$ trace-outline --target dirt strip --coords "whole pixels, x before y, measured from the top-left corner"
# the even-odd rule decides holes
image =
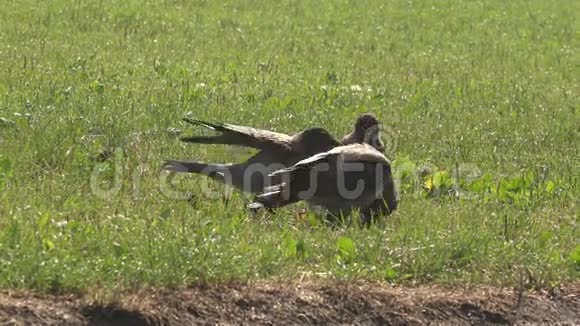
[[[86,295],[53,295],[6,291],[0,292],[0,325],[182,325],[205,324],[369,324],[392,325],[421,325],[426,323],[464,325],[478,324],[521,325],[537,324],[562,325],[580,325],[580,284],[575,284],[552,292],[523,292],[510,289],[477,286],[448,288],[439,286],[402,287],[385,284],[307,283],[300,284],[265,282],[243,284],[209,285],[177,289],[148,289],[122,295],[112,303],[100,303]]]

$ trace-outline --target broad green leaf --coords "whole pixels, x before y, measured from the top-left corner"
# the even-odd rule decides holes
[[[485,174],[470,184],[468,188],[472,191],[479,193],[483,193],[487,192],[495,186],[492,179],[491,175],[489,173],[485,173]]]
[[[453,180],[451,179],[447,170],[441,170],[434,173],[432,179],[432,184],[434,188],[446,189],[447,188],[451,187],[453,183]]]
[[[549,181],[546,182],[545,188],[546,192],[551,193],[555,191],[556,186],[554,182],[549,180]]]
[[[286,235],[283,240],[282,243],[282,247],[284,255],[284,256],[289,257],[296,257],[297,255],[297,241],[290,235]]]
[[[338,248],[339,256],[346,262],[348,262],[352,260],[355,256],[355,246],[353,240],[347,237],[339,237],[337,241],[337,250]]]
[[[385,271],[385,279],[391,281],[397,278],[397,273],[394,269],[393,267],[389,266]]]
[[[46,212],[47,213],[42,214],[40,218],[39,218],[37,222],[40,229],[44,229],[47,225],[50,219],[50,213]]]
[[[54,243],[50,240],[46,238],[45,237],[42,241],[44,249],[47,251],[48,251],[54,248],[55,247]]]
[[[578,266],[576,267],[580,268],[580,244],[578,244],[572,251],[569,256],[572,262],[573,262]]]
[[[310,212],[307,212],[306,219],[308,223],[311,227],[315,227],[319,225],[320,223],[319,219],[316,216],[316,215]]]

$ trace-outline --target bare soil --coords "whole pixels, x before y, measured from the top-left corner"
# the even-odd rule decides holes
[[[398,325],[446,324],[463,325],[481,324],[520,325],[538,324],[561,325],[580,325],[580,283],[549,291],[520,291],[512,289],[476,286],[448,288],[439,286],[427,286],[407,287],[373,283],[357,284],[335,283],[305,283],[299,284],[268,282],[208,285],[176,289],[148,289],[120,295],[117,299],[104,303],[87,295],[69,294],[54,295],[18,292],[0,292],[0,324],[29,325],[180,325],[207,324],[365,324]]]

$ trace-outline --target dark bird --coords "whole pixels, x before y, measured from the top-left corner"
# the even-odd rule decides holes
[[[279,183],[276,179],[268,176],[273,172],[292,165],[301,160],[341,145],[328,131],[322,128],[310,128],[292,136],[271,131],[223,123],[213,123],[187,118],[183,121],[211,129],[220,134],[213,136],[197,136],[180,138],[183,142],[206,144],[224,144],[251,147],[260,151],[243,163],[231,163],[227,164],[211,163],[203,163],[192,161],[166,160],[164,169],[176,172],[193,173],[203,174],[221,182],[231,185],[243,191],[254,193],[262,192],[266,186]],[[370,141],[376,139],[377,132],[373,132],[371,137],[365,137],[368,129],[375,127],[378,131],[379,122],[372,114],[363,114],[357,120],[354,131],[343,138],[343,142],[362,142],[366,139]],[[380,136],[376,143],[380,145],[379,149],[383,150]]]
[[[361,214],[361,222],[367,225],[376,214],[389,214],[397,208],[397,199],[389,160],[380,152],[366,143],[348,145],[336,147],[326,152],[320,153],[298,162],[292,166],[272,172],[270,176],[280,178],[281,182],[265,189],[262,193],[257,195],[254,202],[248,206],[253,210],[264,208],[273,209],[285,206],[300,201],[305,201],[311,206],[324,208],[334,217],[349,215],[353,209],[359,209]]]

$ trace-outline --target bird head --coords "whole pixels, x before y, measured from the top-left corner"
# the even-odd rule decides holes
[[[344,145],[356,143],[366,143],[372,146],[380,152],[384,152],[385,148],[384,144],[381,138],[380,131],[380,124],[378,120],[374,115],[369,113],[365,113],[358,117],[355,123],[354,129],[352,133],[343,138],[342,142]]]

